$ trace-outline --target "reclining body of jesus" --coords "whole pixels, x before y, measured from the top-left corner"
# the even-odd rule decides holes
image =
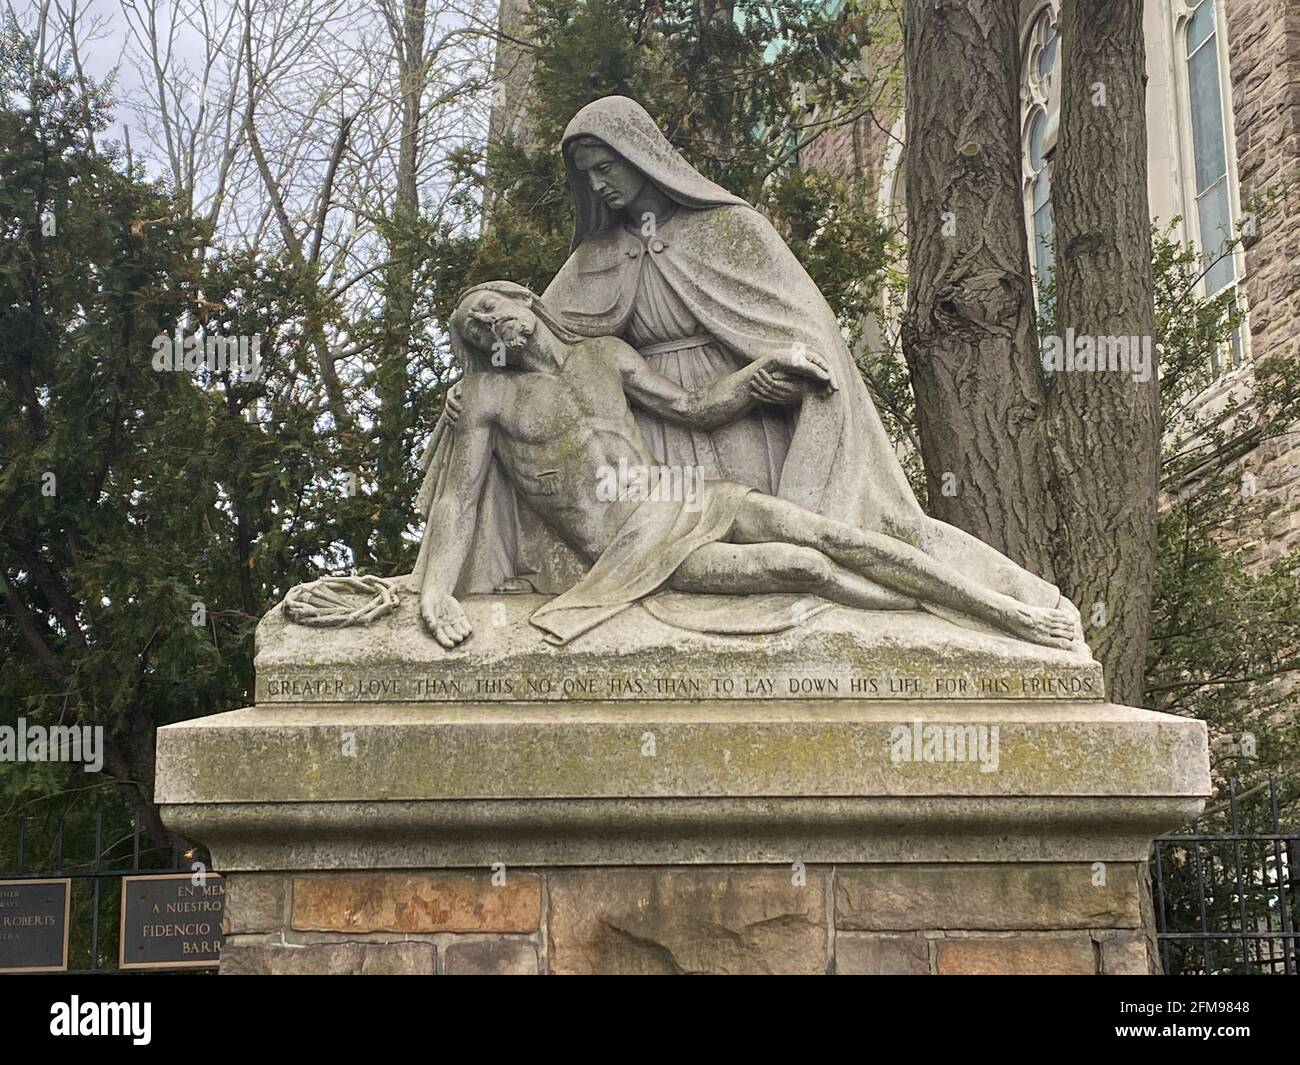
[[[489,463],[496,459],[524,502],[593,567],[577,585],[538,609],[531,619],[554,642],[564,642],[648,595],[663,589],[718,594],[811,593],[840,604],[865,609],[917,609],[927,604],[981,620],[1015,637],[1067,649],[1077,634],[1074,617],[1062,609],[1031,605],[985,587],[902,541],[826,518],[789,502],[728,481],[701,481],[695,501],[608,497],[596,488],[604,470],[652,467],[654,460],[628,406],[629,397],[660,416],[698,426],[721,425],[752,409],[764,372],[783,371],[835,388],[827,364],[812,352],[766,357],[692,392],[653,371],[635,349],[615,337],[561,340],[536,296],[519,286],[498,281],[472,289],[451,318],[453,342],[466,367],[449,473],[427,515],[433,548],[421,577],[421,615],[444,648],[463,642],[472,630],[454,592],[474,534],[479,500]]]

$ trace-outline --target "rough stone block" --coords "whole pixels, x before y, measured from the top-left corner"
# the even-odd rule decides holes
[[[928,940],[919,936],[864,936],[839,934],[836,938],[834,971],[840,975],[930,975],[930,949]]]
[[[223,933],[227,935],[237,934],[278,932],[285,929],[289,886],[289,878],[280,874],[236,873],[224,877],[225,892],[224,899]]]
[[[529,933],[540,928],[541,882],[535,874],[511,873],[501,885],[493,885],[490,874],[464,873],[418,874],[375,873],[371,874],[330,874],[294,878],[291,927],[301,931],[369,932],[482,932]]]
[[[1096,971],[1096,957],[1092,940],[1085,934],[1063,936],[941,939],[937,941],[936,967],[939,975],[1093,975]]]
[[[896,865],[837,870],[836,879],[836,928],[841,930],[902,931],[934,929],[971,930],[1047,930],[1077,928],[1137,928],[1140,924],[1136,866],[1126,863],[1108,863],[1102,872],[1082,863],[1004,863],[977,865]]]
[[[537,975],[539,971],[538,951],[535,943],[522,940],[503,939],[490,941],[456,942],[446,948],[444,973],[448,975]]]
[[[432,975],[436,973],[436,948],[432,943],[402,942],[381,944],[361,943],[318,944],[303,946],[281,945],[251,945],[229,946],[222,952],[219,975]]]
[[[1101,950],[1101,975],[1148,975],[1150,971],[1146,937],[1138,933],[1113,933],[1098,937]]]
[[[562,871],[550,875],[549,913],[550,973],[599,974],[748,974],[763,973],[812,974],[826,972],[827,912],[825,902],[825,874],[808,869],[804,886],[794,886],[788,869],[735,868],[723,869],[705,867],[677,870],[639,869]]]

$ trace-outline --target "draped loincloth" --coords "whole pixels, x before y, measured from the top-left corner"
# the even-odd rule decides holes
[[[549,643],[564,644],[662,588],[691,553],[702,546],[723,540],[732,528],[741,503],[752,487],[728,481],[700,481],[696,498],[676,500],[646,499],[636,507],[588,572],[576,584],[535,611],[529,620],[544,632]]]

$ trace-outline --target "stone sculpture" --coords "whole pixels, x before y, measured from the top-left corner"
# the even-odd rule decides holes
[[[1204,723],[1109,703],[1073,606],[1055,588],[964,532],[927,517],[915,500],[828,304],[768,221],[692,169],[634,102],[614,96],[582,109],[562,140],[577,219],[572,255],[542,295],[500,280],[463,293],[448,329],[464,378],[431,436],[418,503],[426,524],[414,572],[393,578],[329,576],[294,589],[257,626],[255,706],[159,729],[156,796],[168,827],[207,846],[228,887],[222,972],[460,972],[469,956],[517,972],[1140,972],[1147,968],[1140,882],[1153,837],[1199,816],[1210,788]]]
[[[465,369],[465,390],[448,472],[430,508],[427,537],[438,549],[427,558],[422,576],[422,616],[439,643],[450,649],[470,635],[470,626],[454,592],[469,551],[489,462],[498,461],[523,504],[592,566],[579,582],[534,612],[532,620],[553,643],[565,643],[664,586],[680,591],[730,595],[779,591],[815,593],[829,601],[863,609],[949,608],[1039,644],[1070,648],[1076,620],[1065,610],[1027,604],[986,588],[901,540],[832,519],[734,481],[674,478],[674,467],[657,464],[625,398],[675,424],[708,428],[729,424],[752,410],[765,388],[758,375],[780,371],[834,391],[833,373],[818,352],[776,351],[690,391],[651,369],[637,351],[616,337],[581,338],[562,330],[533,293],[506,281],[471,289],[451,318],[453,345]]]
[[[770,223],[757,210],[692,169],[634,100],[608,96],[580,110],[561,142],[577,217],[572,254],[541,297],[504,281],[480,286],[464,296],[451,323],[453,347],[465,372],[425,453],[425,477],[417,503],[427,519],[417,569],[389,586],[418,593],[428,632],[446,648],[466,640],[470,627],[456,597],[526,591],[551,596],[531,617],[550,643],[563,645],[638,601],[659,620],[690,631],[749,634],[790,630],[835,604],[866,610],[925,610],[963,625],[985,627],[1042,645],[1085,651],[1077,611],[1058,590],[961,530],[924,515],[913,494],[828,304]],[[393,594],[351,604],[335,579],[291,591],[284,608],[291,621],[318,625],[369,624],[396,606]]]

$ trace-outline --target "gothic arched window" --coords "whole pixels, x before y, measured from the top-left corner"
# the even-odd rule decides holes
[[[1235,268],[1232,254],[1223,254],[1224,245],[1234,239],[1227,157],[1226,117],[1224,113],[1218,47],[1218,32],[1215,0],[1202,0],[1186,19],[1182,29],[1186,68],[1188,108],[1190,120],[1191,175],[1198,243],[1209,265],[1205,278],[1206,295],[1215,294],[1235,280]]]
[[[1238,219],[1234,136],[1230,108],[1231,95],[1221,0],[1174,0],[1173,11],[1180,96],[1179,122],[1184,168],[1185,225],[1191,241],[1197,245],[1204,267],[1202,282],[1205,297],[1235,288],[1240,301],[1243,259],[1240,247],[1236,244]],[[1243,361],[1244,329],[1236,330],[1224,362],[1234,367]],[[1215,357],[1215,372],[1227,368]]]

